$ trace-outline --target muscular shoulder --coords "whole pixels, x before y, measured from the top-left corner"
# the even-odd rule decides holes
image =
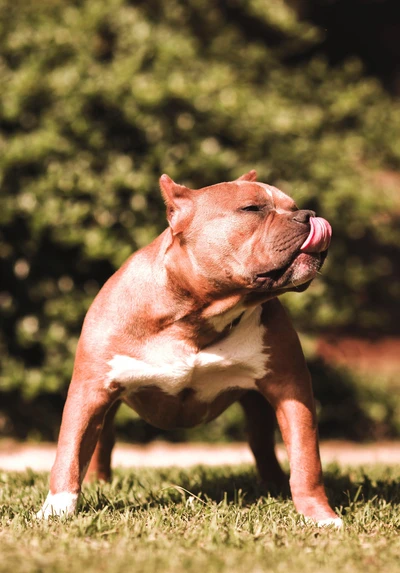
[[[270,352],[270,361],[271,371],[277,374],[286,374],[291,371],[300,372],[306,372],[307,370],[303,352],[299,338],[289,315],[281,303],[277,298],[267,302],[262,305],[261,321],[265,328],[265,343]]]

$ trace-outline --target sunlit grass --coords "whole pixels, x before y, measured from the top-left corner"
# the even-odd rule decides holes
[[[111,484],[86,486],[78,515],[68,519],[53,518],[46,522],[34,520],[34,515],[47,491],[47,475],[30,473],[0,473],[0,571],[37,572],[109,571],[162,572],[233,572],[290,571],[325,572],[332,571],[399,571],[400,537],[400,467],[385,468],[371,467],[365,473],[361,470],[344,471],[331,465],[326,481],[331,502],[344,519],[346,527],[341,531],[317,528],[304,523],[289,499],[262,494],[251,467],[224,468],[164,469],[145,469],[117,472]]]

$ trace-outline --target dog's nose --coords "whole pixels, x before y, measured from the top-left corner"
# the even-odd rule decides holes
[[[296,211],[293,220],[299,223],[306,224],[308,223],[310,218],[316,216],[315,212],[311,210],[298,210],[300,211]]]

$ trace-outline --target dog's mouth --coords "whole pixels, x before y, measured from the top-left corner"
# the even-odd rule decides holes
[[[327,255],[327,250],[322,253],[307,253],[296,252],[287,264],[277,269],[256,274],[255,283],[259,288],[266,289],[273,291],[277,290],[288,289],[301,291],[305,289],[315,277],[320,270]]]
[[[320,270],[327,256],[327,250],[330,244],[332,233],[331,225],[324,219],[319,217],[310,217],[310,230],[307,237],[289,259],[279,268],[255,274],[255,282],[258,287],[272,291],[283,290],[292,290],[301,291],[306,289]]]

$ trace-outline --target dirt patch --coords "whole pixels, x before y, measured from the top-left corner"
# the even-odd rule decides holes
[[[113,467],[166,467],[170,466],[187,467],[198,465],[218,466],[223,465],[234,465],[246,463],[253,463],[253,458],[247,443],[239,443],[223,445],[215,444],[173,444],[161,442],[155,442],[145,446],[120,444],[116,447],[113,454]],[[343,441],[330,441],[321,443],[321,456],[324,465],[335,462],[345,466],[366,465],[380,463],[386,465],[400,465],[400,442],[383,442],[371,444],[359,444]],[[23,471],[29,468],[35,471],[49,471],[54,461],[56,449],[55,444],[41,444],[33,445],[17,443],[13,441],[0,442],[0,470],[13,471]],[[278,445],[278,458],[282,461],[286,460],[286,453],[283,445]]]

